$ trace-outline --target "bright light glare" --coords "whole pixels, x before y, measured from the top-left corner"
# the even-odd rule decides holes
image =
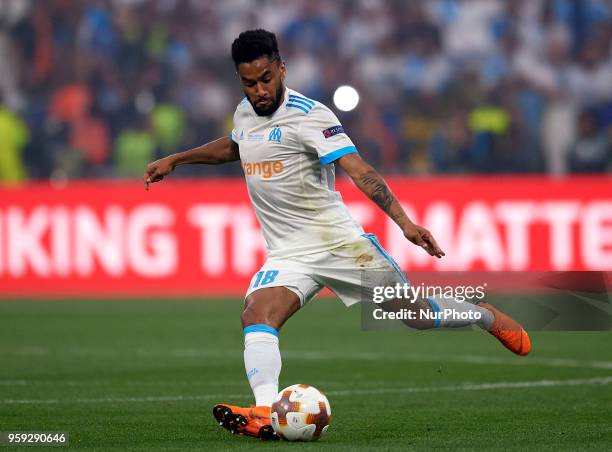
[[[333,96],[333,101],[335,105],[339,110],[344,111],[350,111],[354,109],[358,105],[359,101],[359,95],[357,91],[352,86],[344,85],[337,88]]]

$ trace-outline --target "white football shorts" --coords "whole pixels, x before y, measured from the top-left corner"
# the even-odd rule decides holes
[[[327,287],[339,297],[346,306],[350,306],[367,298],[371,299],[369,295],[375,285],[391,285],[407,283],[406,277],[394,261],[378,242],[374,234],[364,234],[355,241],[327,251],[288,258],[278,257],[269,258],[257,273],[252,278],[245,297],[260,289],[283,286],[297,294],[302,306],[313,298],[323,287]]]

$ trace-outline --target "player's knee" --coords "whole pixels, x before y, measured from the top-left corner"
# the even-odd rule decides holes
[[[249,295],[245,301],[245,308],[242,314],[241,319],[243,327],[258,324],[269,325],[278,331],[288,318],[299,309],[300,305],[299,297],[288,289],[281,286],[257,291]]]
[[[241,315],[241,320],[243,328],[251,325],[260,324],[270,324],[269,320],[263,311],[254,304],[253,303],[247,304]]]

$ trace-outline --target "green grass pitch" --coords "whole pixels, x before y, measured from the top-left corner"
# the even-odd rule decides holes
[[[72,450],[234,450],[249,449],[402,450],[610,450],[612,443],[612,336],[610,332],[575,333],[565,332],[542,332],[532,334],[533,353],[525,358],[515,357],[482,331],[360,331],[360,307],[346,309],[338,300],[314,300],[285,325],[280,335],[283,356],[282,387],[297,383],[313,384],[329,396],[334,420],[326,436],[316,444],[267,443],[230,434],[216,424],[210,412],[214,402],[248,404],[252,402],[242,363],[241,301],[237,300],[105,301],[0,301],[0,431],[68,431]]]

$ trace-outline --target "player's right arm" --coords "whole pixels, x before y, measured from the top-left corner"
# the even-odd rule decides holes
[[[143,179],[145,185],[145,189],[149,190],[149,184],[161,181],[167,175],[173,171],[177,165],[198,163],[203,164],[221,164],[240,160],[238,144],[229,137],[223,137],[195,148],[186,151],[173,154],[153,162],[148,165],[144,174]]]

